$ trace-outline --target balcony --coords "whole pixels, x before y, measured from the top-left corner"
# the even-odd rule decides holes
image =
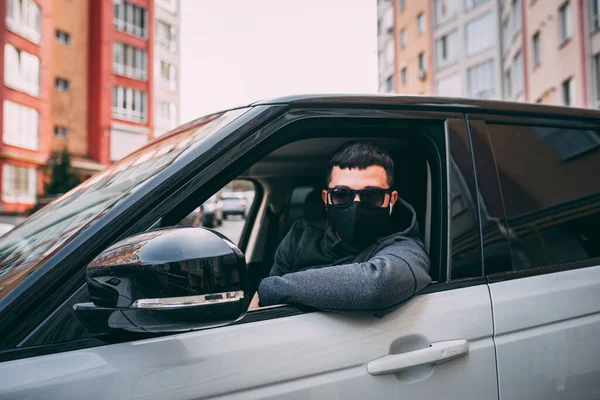
[[[142,113],[141,111],[125,109],[117,107],[112,107],[112,114],[113,118],[129,121],[137,123],[146,123],[147,119],[146,113]]]
[[[147,38],[147,31],[146,29],[129,22],[128,22],[115,18],[113,20],[114,26],[117,30],[142,38]]]
[[[35,29],[25,25],[18,21],[8,16],[7,15],[6,21],[7,29],[19,35],[36,44],[39,44],[41,39],[41,33]]]
[[[157,43],[161,45],[162,47],[167,49],[172,52],[175,52],[177,49],[176,43],[174,40],[170,40],[166,38],[157,38]]]
[[[113,71],[115,74],[123,76],[142,81],[147,81],[147,71],[145,70],[124,65],[117,63],[113,63]]]

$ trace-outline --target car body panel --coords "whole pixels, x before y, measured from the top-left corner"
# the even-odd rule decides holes
[[[491,284],[490,288],[493,304],[501,399],[525,398],[562,399],[595,399],[600,398],[600,289],[600,266],[596,266],[504,281]]]
[[[75,399],[115,398],[178,399],[219,397],[240,398],[392,398],[400,395],[409,398],[438,398],[442,392],[445,399],[475,398],[480,399],[497,399],[490,299],[486,284],[472,287],[417,296],[396,311],[383,318],[323,313],[313,313],[145,340],[9,362],[0,364],[0,399],[20,398]],[[368,362],[389,354],[391,346],[402,350],[397,341],[403,339],[408,347],[415,336],[428,343],[457,339],[469,340],[470,350],[468,355],[437,366],[427,366],[403,373],[378,376],[369,375],[366,368]]]

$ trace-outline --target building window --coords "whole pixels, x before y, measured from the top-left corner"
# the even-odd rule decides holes
[[[420,13],[417,17],[417,33],[419,34],[423,34],[425,31],[425,17],[424,13]]]
[[[171,91],[176,91],[177,87],[176,72],[176,67],[168,62],[161,61],[160,66],[160,84],[163,89],[167,89]]]
[[[469,97],[474,98],[488,98],[494,95],[495,90],[494,67],[494,61],[488,61],[467,69],[467,84]]]
[[[126,120],[141,123],[146,122],[147,118],[147,95],[145,92],[121,86],[114,86],[113,91],[113,101],[112,114],[114,118]]]
[[[398,0],[399,7],[399,11],[402,12],[405,10],[405,0]]]
[[[7,29],[29,40],[34,43],[39,44],[41,39],[41,11],[39,6],[32,0],[9,0],[6,2],[7,8],[7,12],[6,21]]]
[[[400,46],[401,48],[405,48],[407,44],[407,33],[405,29],[403,27],[400,32]]]
[[[394,75],[390,76],[386,79],[386,92],[388,93],[392,93],[395,91],[394,88]]]
[[[600,109],[600,53],[599,53],[594,56],[594,72],[596,91],[596,107]]]
[[[62,31],[57,29],[55,32],[55,35],[57,42],[66,45],[70,45],[71,41],[71,38],[69,33]]]
[[[533,50],[533,55],[534,67],[540,66],[541,60],[540,38],[540,33],[539,31],[534,34],[533,38],[533,42],[532,46]]]
[[[404,87],[407,83],[407,67],[405,66],[406,67],[402,67],[401,72],[401,82]]]
[[[385,60],[384,66],[385,66],[383,70],[386,71],[395,65],[395,61],[394,42],[391,40],[389,40],[386,45],[385,50],[384,56]]]
[[[484,3],[488,0],[465,0],[465,8],[468,10],[470,10]]]
[[[566,106],[571,106],[573,105],[574,97],[574,91],[573,78],[569,78],[562,83],[562,88],[563,104]]]
[[[140,80],[147,80],[147,55],[146,51],[136,47],[119,42],[115,42],[113,46],[113,71],[117,74]]]
[[[36,168],[16,166],[4,163],[2,169],[2,200],[7,203],[35,204],[37,195],[38,174]]]
[[[177,13],[177,0],[157,0],[157,4],[159,5],[163,8],[172,13]]]
[[[418,54],[418,66],[420,71],[424,71],[426,70],[425,61],[425,54],[426,53],[422,52]]]
[[[458,34],[456,30],[436,40],[435,52],[436,50],[436,64],[438,68],[442,68],[447,66],[455,62],[458,58]]]
[[[170,130],[176,128],[177,125],[176,104],[162,101],[159,101],[157,105],[157,117],[160,125]]]
[[[559,17],[560,39],[561,43],[563,43],[569,39],[570,39],[572,34],[571,30],[570,11],[569,3],[567,2],[560,7],[559,12]]]
[[[54,125],[54,136],[55,138],[64,140],[67,138],[68,132],[68,128],[65,126]]]
[[[434,0],[434,12],[435,22],[436,26],[442,25],[455,17],[458,13],[460,9],[460,0]]]
[[[523,64],[523,60],[521,52],[518,52],[515,56],[513,60],[513,68],[512,66],[513,74],[513,83],[512,88],[514,92],[516,98],[522,94],[524,90],[524,77]]]
[[[591,24],[592,30],[596,30],[600,28],[600,0],[590,0],[591,5],[592,9],[591,15],[592,19]]]
[[[113,22],[115,29],[138,37],[147,38],[147,12],[145,8],[137,6],[123,0],[114,0],[114,17]]]
[[[7,43],[5,46],[5,65],[4,80],[6,85],[14,89],[36,96],[40,95],[40,63],[39,58],[31,54],[16,48],[11,44]]]
[[[446,97],[462,97],[462,82],[460,74],[456,74],[439,80],[436,83],[436,95]]]
[[[496,44],[496,21],[491,12],[485,14],[470,21],[465,26],[466,54],[470,56],[492,47]]]
[[[512,98],[512,80],[511,69],[509,68],[505,73],[506,96],[507,100],[508,99]]]
[[[5,100],[3,106],[4,118],[2,139],[5,144],[33,150],[39,150],[39,115],[38,111],[20,104]]]
[[[173,52],[177,49],[176,43],[177,37],[177,32],[176,28],[164,22],[159,20],[157,23],[157,42],[163,47]]]
[[[56,79],[55,77],[55,86],[56,90],[64,92],[68,92],[70,88],[70,82],[67,80],[66,79],[57,77]]]

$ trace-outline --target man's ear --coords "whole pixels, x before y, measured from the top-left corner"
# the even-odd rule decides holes
[[[327,208],[327,198],[328,194],[327,190],[322,190],[322,199],[324,203],[326,208]]]
[[[391,194],[390,199],[390,206],[389,204],[390,211],[390,215],[392,214],[393,208],[398,199],[398,193],[397,191],[393,191]]]

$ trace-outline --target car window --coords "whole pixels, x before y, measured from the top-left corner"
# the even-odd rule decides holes
[[[4,297],[40,266],[47,257],[77,235],[87,226],[114,206],[142,183],[168,166],[189,147],[207,138],[232,120],[242,114],[242,109],[209,116],[192,128],[169,136],[164,137],[117,162],[75,188],[33,215],[0,239],[0,300]]]
[[[560,127],[487,124],[492,145],[505,209],[505,229],[511,245],[512,262],[504,267],[508,270],[517,270],[600,259],[600,234],[597,228],[600,224],[600,180],[597,173],[600,168],[600,140],[599,131]]]
[[[183,219],[177,225],[186,226],[202,226],[214,229],[226,236],[232,242],[239,245],[241,236],[248,220],[249,212],[254,202],[256,190],[254,182],[239,179],[231,182],[212,196]]]

